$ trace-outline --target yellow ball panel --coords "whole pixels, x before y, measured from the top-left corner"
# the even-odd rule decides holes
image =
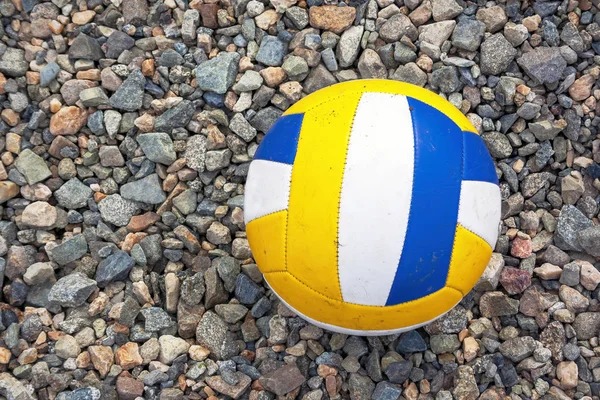
[[[286,256],[285,252],[286,246],[286,240],[285,236],[287,221],[287,211],[283,210],[252,220],[246,227],[247,237],[251,245],[253,256],[261,272],[265,273],[286,270]]]
[[[328,98],[316,108],[307,109],[304,116],[292,174],[288,211],[287,270],[303,281],[310,282],[311,288],[324,295],[341,301],[342,297],[337,271],[338,260],[337,248],[339,204],[347,150],[354,114],[360,99],[360,93],[348,93],[340,98]]]
[[[485,269],[493,251],[489,244],[475,234],[458,224],[454,241],[454,245],[452,255],[446,286],[461,291],[464,296],[472,289]]]
[[[372,79],[349,81],[333,85],[315,92],[296,103],[286,110],[285,115],[298,113],[302,113],[329,99],[344,96],[350,93],[356,93],[375,92],[405,95],[421,101],[437,109],[446,115],[463,130],[477,133],[477,131],[466,117],[459,110],[446,100],[440,96],[426,89],[410,84],[397,81]]]
[[[327,297],[313,290],[288,272],[273,272],[264,275],[266,281],[276,293],[285,293],[285,302],[302,314],[314,320],[321,321],[327,324],[351,330],[372,331],[398,330],[398,327],[409,327],[426,323],[439,317],[456,305],[463,297],[462,293],[455,289],[449,287],[445,287],[425,297],[406,303],[390,306],[371,306],[354,304]]]

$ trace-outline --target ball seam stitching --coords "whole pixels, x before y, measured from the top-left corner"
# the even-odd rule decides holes
[[[336,216],[336,221],[335,225],[336,229],[336,237],[335,241],[336,247],[336,271],[341,300],[343,303],[344,299],[341,283],[340,274],[339,255],[340,251],[339,234],[339,226],[341,207],[341,198],[343,190],[344,185],[344,180],[348,159],[348,154],[350,149],[352,138],[352,132],[360,102],[363,96],[363,92],[356,92],[361,93],[354,110],[349,128],[348,140],[347,141],[344,158],[344,162],[342,172],[342,179],[341,179],[338,197],[338,202]]]

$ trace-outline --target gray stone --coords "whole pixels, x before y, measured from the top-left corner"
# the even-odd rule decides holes
[[[250,142],[256,135],[256,130],[244,117],[241,113],[237,113],[230,119],[229,129],[239,136],[247,142]]]
[[[600,331],[600,313],[594,312],[585,312],[577,315],[573,324],[574,329],[578,340],[588,340],[598,335]]]
[[[432,0],[432,13],[434,21],[440,21],[452,19],[456,17],[462,13],[463,7],[458,4],[455,0]]]
[[[166,200],[166,195],[162,188],[161,183],[157,174],[151,174],[144,178],[123,185],[120,189],[120,193],[123,199],[135,201],[150,204],[160,204]]]
[[[87,298],[97,289],[97,285],[95,281],[84,276],[78,273],[73,273],[75,274],[68,275],[58,280],[52,287],[48,295],[48,300],[63,307],[78,307],[84,304]]]
[[[159,132],[165,132],[170,133],[175,128],[185,127],[190,121],[194,115],[195,109],[192,102],[188,100],[184,100],[176,106],[171,108],[163,113],[155,119],[154,129]]]
[[[431,336],[430,341],[431,350],[436,354],[450,353],[460,348],[460,342],[456,334],[442,334]]]
[[[577,237],[578,243],[585,252],[595,257],[600,257],[600,226],[593,226],[582,230],[578,232]]]
[[[328,70],[324,65],[320,64],[313,68],[304,82],[304,91],[307,93],[312,93],[316,91],[331,85],[337,83],[336,79]]]
[[[339,66],[342,68],[346,68],[352,66],[357,57],[359,52],[361,39],[364,31],[364,26],[353,26],[344,31],[337,46],[336,55],[339,61]]]
[[[109,105],[109,99],[103,89],[99,87],[93,87],[83,90],[79,93],[79,97],[83,105],[87,107],[97,107],[103,105]]]
[[[560,51],[558,48],[546,47],[541,46],[525,53],[517,59],[517,62],[527,75],[538,82],[543,83],[556,83],[561,77],[563,72],[566,68],[567,64]]]
[[[444,42],[450,37],[453,32],[457,22],[453,21],[443,21],[430,24],[426,25],[421,25],[418,30],[419,34],[419,40],[425,42],[426,42],[438,47],[441,47]]]
[[[142,108],[144,89],[146,80],[141,71],[136,69],[131,72],[127,78],[110,98],[110,105],[115,108],[120,110],[132,112]]]
[[[409,17],[401,13],[399,13],[389,18],[381,27],[379,31],[380,37],[387,42],[394,42],[399,40],[404,34],[413,41],[417,40],[418,33],[417,29],[412,22]],[[342,39],[347,31],[355,27],[351,27],[342,35]],[[362,29],[360,34],[362,37]]]
[[[372,395],[372,400],[395,400],[399,399],[402,393],[402,389],[400,386],[387,381],[383,381],[378,383]]]
[[[52,61],[42,68],[40,72],[40,87],[47,87],[56,77],[60,71],[60,66]]]
[[[251,305],[255,303],[262,297],[263,293],[263,289],[244,274],[239,274],[236,280],[235,293],[236,298],[243,304]]]
[[[24,176],[26,181],[30,185],[40,182],[53,175],[43,159],[35,153],[29,149],[24,149],[19,155],[14,164],[17,170]]]
[[[175,325],[175,323],[163,309],[158,307],[151,307],[140,310],[140,311],[145,321],[144,330],[147,332],[157,332]]]
[[[198,65],[196,69],[196,77],[198,85],[202,90],[223,94],[232,86],[235,81],[235,77],[238,71],[238,64],[240,59],[240,55],[234,52],[230,53],[226,52],[221,52],[215,57]]]
[[[238,353],[234,342],[234,338],[228,328],[227,324],[215,313],[211,311],[207,311],[202,317],[197,327],[196,334],[196,339],[199,344],[208,348],[218,359],[227,359]]]
[[[178,65],[182,65],[185,59],[176,51],[172,49],[165,49],[162,53],[158,60],[158,65],[170,68]]]
[[[67,240],[50,250],[46,250],[50,259],[60,265],[65,265],[79,259],[87,253],[88,248],[86,239],[84,234],[74,236],[73,238]]]
[[[387,70],[377,52],[371,49],[365,49],[359,59],[358,64],[358,69],[361,75],[361,78],[366,79],[372,78],[373,79],[383,79],[387,78]]]
[[[167,133],[161,132],[152,132],[154,133],[149,133],[138,135],[136,139],[142,150],[148,159],[154,162],[169,165],[173,163],[177,158],[171,138]]]
[[[80,59],[97,61],[104,57],[104,53],[101,48],[100,44],[93,38],[82,33],[79,33],[70,45],[68,54],[70,58],[75,59]]]
[[[93,191],[88,186],[84,184],[77,178],[72,178],[55,191],[54,195],[59,205],[68,209],[76,209],[86,207],[89,200],[92,196]]]
[[[509,359],[514,362],[517,363],[532,355],[534,350],[537,348],[536,341],[532,337],[528,336],[523,336],[510,339],[501,344],[499,350],[501,354]]]
[[[35,399],[30,393],[23,383],[18,380],[9,373],[5,372],[0,373],[0,395],[5,396],[9,400],[33,400]]]
[[[562,28],[560,36],[563,42],[567,44],[573,51],[577,52],[581,52],[585,50],[585,45],[583,40],[580,34],[577,26],[571,22],[567,22]]]
[[[206,158],[205,163],[207,171],[216,171],[226,167],[230,165],[232,154],[231,150],[227,149],[222,150],[208,151],[206,154]]]
[[[113,194],[108,196],[98,203],[98,208],[104,220],[118,226],[124,226],[128,224],[131,217],[137,213],[140,208],[132,201],[123,199],[119,194]]]
[[[399,353],[404,354],[410,353],[421,352],[427,350],[427,345],[424,340],[419,333],[415,330],[411,330],[403,334],[398,342],[396,349]]]
[[[307,63],[303,58],[296,56],[289,56],[284,60],[282,67],[283,69],[291,80],[301,80],[306,76],[309,71],[309,67]]]
[[[412,62],[405,65],[399,66],[392,77],[392,79],[408,83],[422,87],[427,83],[427,74],[417,66],[418,65]]]
[[[516,49],[506,39],[501,33],[498,33],[493,35],[484,41],[481,46],[480,63],[481,72],[485,74],[494,75],[498,75],[506,70],[511,62],[513,61],[517,53]]]
[[[499,132],[487,132],[481,135],[491,155],[496,158],[501,159],[509,157],[512,153],[513,150],[509,140],[506,136]]]
[[[24,50],[8,47],[2,56],[0,63],[0,72],[8,76],[13,77],[19,77],[25,75],[29,68],[29,63],[25,59],[25,54]]]
[[[583,230],[594,226],[593,222],[589,219],[577,208],[571,205],[565,205],[561,210],[561,212],[558,218],[554,239],[555,245],[559,248],[567,251],[569,250],[582,251],[583,249],[579,243],[578,238],[578,233]]]
[[[574,262],[563,265],[563,270],[559,280],[560,283],[572,287],[578,285],[580,280],[580,266]]]
[[[195,135],[190,137],[187,141],[184,156],[187,166],[199,172],[203,172],[205,168],[206,144],[207,141],[205,136],[201,135]]]
[[[450,93],[458,91],[462,88],[463,85],[459,78],[458,73],[456,68],[452,66],[444,66],[433,71],[431,78],[431,84],[438,88],[441,92],[446,93]]]
[[[104,287],[108,284],[115,281],[121,281],[127,279],[130,270],[134,266],[135,262],[125,251],[118,250],[100,262],[96,270],[95,280],[100,288]]]
[[[260,45],[259,50],[256,56],[256,60],[261,63],[268,66],[280,66],[286,51],[286,48],[283,42],[280,41],[277,37],[273,36],[265,36],[262,40]]]
[[[125,33],[118,30],[114,30],[108,38],[106,45],[106,58],[113,58],[117,59],[124,51],[129,49],[135,45],[135,41],[132,37]]]
[[[357,373],[352,373],[348,380],[349,395],[351,400],[370,400],[375,389],[375,385],[368,376],[363,376]]]
[[[237,83],[233,86],[233,90],[237,92],[241,92],[252,91],[257,90],[261,86],[263,82],[263,78],[261,76],[258,72],[251,70],[247,70]]]
[[[412,368],[412,362],[405,360],[393,362],[387,366],[385,373],[391,383],[402,384],[409,378]]]

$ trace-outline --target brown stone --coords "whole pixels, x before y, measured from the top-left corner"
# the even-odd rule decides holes
[[[57,113],[53,115],[50,121],[50,132],[54,135],[72,135],[78,133],[80,129],[84,126],[87,121],[87,113],[78,107],[74,106],[62,107]]]
[[[202,4],[198,5],[198,10],[200,13],[202,20],[202,25],[207,28],[214,29],[218,28],[217,13],[219,8],[218,4],[213,3],[211,4]]]
[[[315,28],[326,30],[339,34],[351,26],[356,16],[356,9],[353,7],[340,7],[332,5],[326,5],[322,6],[314,6],[309,9],[309,17],[310,25]]]
[[[155,117],[147,113],[146,113],[135,119],[134,124],[140,131],[144,133],[153,132],[154,129]]]
[[[260,71],[260,74],[264,80],[267,86],[272,87],[276,87],[284,81],[286,77],[285,71],[280,67],[269,67]]]
[[[244,374],[240,372],[236,372],[238,379],[238,383],[235,385],[231,385],[225,382],[220,375],[208,377],[205,380],[210,387],[217,392],[221,393],[234,399],[238,399],[248,388],[251,382],[251,378]]]
[[[79,99],[79,93],[85,89],[91,88],[97,86],[97,83],[93,81],[80,79],[73,79],[65,82],[62,86],[60,90],[60,94],[61,94],[66,105],[74,105]]]
[[[582,101],[586,99],[591,95],[591,91],[592,87],[596,81],[593,75],[589,74],[590,75],[585,75],[576,80],[569,88],[568,91],[571,98],[576,101]]]
[[[0,74],[0,94],[5,94],[5,90],[4,87],[6,83],[6,78],[1,72]]]
[[[10,181],[1,181],[0,184],[0,204],[1,204],[16,196],[19,192],[19,186],[14,183]]]
[[[134,245],[138,243],[147,236],[147,233],[143,232],[139,232],[135,233],[131,233],[127,234],[124,240],[121,245],[121,250],[123,250],[127,252],[130,252]]]
[[[14,111],[11,109],[5,109],[1,112],[0,116],[3,121],[10,126],[15,126],[20,123],[20,119],[19,114]]]
[[[142,364],[143,360],[139,352],[139,348],[137,343],[133,342],[129,342],[119,348],[115,353],[115,361],[117,365],[126,370],[131,369]]]
[[[91,69],[89,70],[81,71],[77,72],[76,78],[81,80],[100,81],[101,79],[101,71],[98,69]]]
[[[127,229],[132,232],[138,232],[142,231],[146,229],[155,223],[160,220],[160,216],[153,212],[148,212],[137,216],[133,216],[130,220],[129,224],[127,225]]]
[[[274,9],[270,9],[265,11],[261,14],[256,17],[255,18],[256,25],[260,28],[266,31],[272,26],[273,26],[278,22],[282,15],[273,10]]]
[[[282,396],[293,391],[304,383],[306,379],[295,364],[288,364],[264,375],[259,380],[263,387],[267,390],[274,393],[279,396]]]
[[[11,356],[11,352],[7,348],[1,347],[0,348],[0,364],[4,364],[4,365],[9,363]]]
[[[119,400],[134,400],[138,397],[142,396],[144,387],[144,383],[133,378],[125,376],[118,376],[116,383],[116,388]]]
[[[199,252],[201,248],[200,243],[193,233],[189,229],[183,225],[178,225],[174,230],[175,235],[184,243],[184,245],[190,252],[195,253]]]
[[[540,266],[534,269],[534,273],[542,279],[545,280],[552,280],[559,279],[562,273],[562,269],[555,265],[549,263],[545,263]]]
[[[558,364],[556,372],[557,377],[560,381],[561,385],[563,389],[568,389],[577,387],[578,383],[578,368],[576,363],[572,361],[566,361]]]
[[[23,224],[33,228],[46,229],[51,228],[56,223],[58,216],[56,208],[48,203],[43,201],[38,201],[28,205],[24,210],[20,220]]]
[[[113,352],[111,347],[105,346],[88,346],[88,352],[90,353],[91,361],[95,368],[100,374],[102,378],[105,378],[113,364]],[[143,384],[142,387],[143,390]]]
[[[61,154],[61,150],[65,148],[70,148],[77,153],[79,150],[78,146],[64,137],[62,136],[56,136],[52,142],[48,151],[49,154],[58,159],[64,159],[63,155]]]
[[[432,14],[432,6],[430,0],[425,0],[422,4],[409,14],[409,17],[413,24],[417,27],[421,26],[428,21]]]
[[[74,13],[72,16],[72,21],[76,24],[80,25],[84,25],[88,23],[93,20],[96,14],[96,12],[92,10],[86,10],[88,11],[83,11]]]
[[[152,78],[154,74],[155,68],[155,64],[153,59],[147,59],[142,62],[141,69],[143,75],[147,77]]]
[[[122,84],[122,79],[113,71],[108,67],[101,70],[101,86],[106,89],[112,91],[116,91]]]

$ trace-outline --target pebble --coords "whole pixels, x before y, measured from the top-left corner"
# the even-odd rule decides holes
[[[0,6],[6,20],[0,52],[3,140],[0,168],[0,275],[6,306],[0,311],[5,349],[0,348],[0,392],[5,398],[121,399],[244,398],[298,397],[307,400],[325,398],[375,399],[547,397],[587,399],[600,393],[599,374],[594,354],[600,322],[596,315],[600,237],[597,201],[600,177],[597,112],[598,38],[593,4],[587,0],[561,5],[557,2],[471,4],[453,0],[334,2],[288,0],[219,2],[116,0],[103,4],[23,1]],[[440,93],[476,127],[498,167],[502,204],[502,227],[489,264],[471,293],[446,315],[418,330],[376,338],[334,334],[306,323],[273,298],[252,257],[243,221],[243,195],[248,166],[261,140],[279,116],[302,97],[330,85],[360,77],[404,81]]]

